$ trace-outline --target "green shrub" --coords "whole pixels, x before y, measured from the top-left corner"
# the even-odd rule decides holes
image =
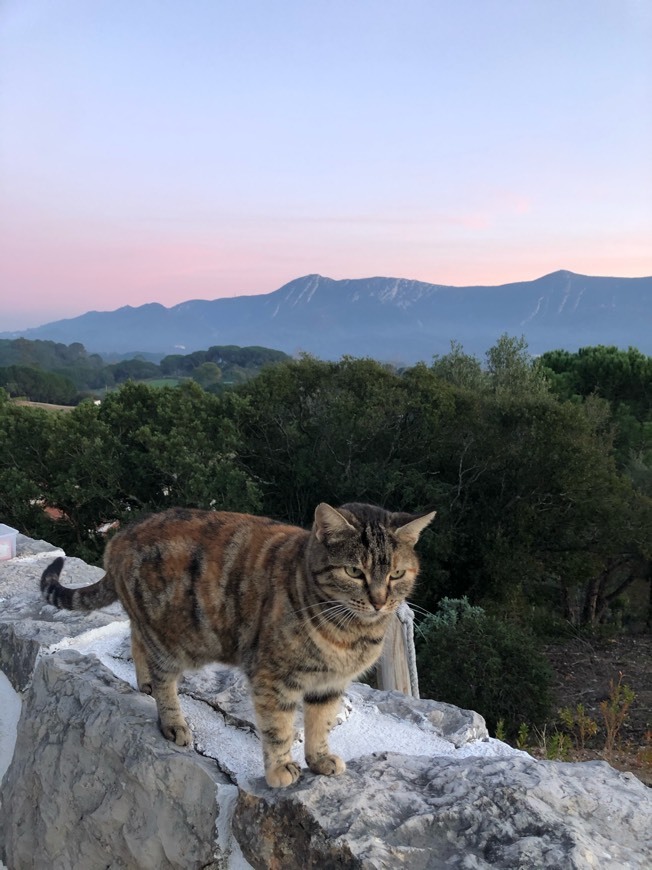
[[[472,606],[469,602],[467,596],[457,599],[445,597],[438,604],[437,612],[428,616],[421,627],[426,634],[432,628],[437,629],[443,626],[448,626],[453,625],[464,619],[478,619],[485,616],[485,612],[483,608],[478,606]]]
[[[421,635],[418,642],[418,660],[419,680],[422,696],[454,704],[460,707],[475,710],[485,717],[492,734],[501,719],[507,736],[515,736],[523,721],[536,725],[544,722],[550,711],[551,701],[550,690],[551,672],[547,662],[538,649],[534,637],[523,629],[488,615],[480,608],[471,606],[463,599],[459,601],[447,601],[440,614],[436,614],[421,624]]]

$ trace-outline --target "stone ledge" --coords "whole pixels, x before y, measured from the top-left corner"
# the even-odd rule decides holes
[[[229,843],[215,844],[216,826],[222,797],[234,800],[237,790],[215,765],[195,753],[184,751],[161,739],[148,702],[92,657],[64,650],[40,660],[23,707],[13,763],[2,783],[0,811],[0,855],[12,870],[44,868],[87,870],[106,866],[158,870],[228,866]]]
[[[41,573],[62,551],[43,541],[35,541],[23,535],[17,535],[17,558],[0,563],[0,667],[17,691],[23,691],[28,686],[40,652],[68,638],[77,636],[99,627],[127,618],[121,607],[117,604],[103,610],[87,614],[83,613],[59,611],[45,603],[40,597],[39,584]],[[103,570],[89,565],[77,558],[66,558],[66,582],[82,585],[96,581],[103,576]]]

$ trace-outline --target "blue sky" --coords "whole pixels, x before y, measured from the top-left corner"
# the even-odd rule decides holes
[[[4,303],[0,330],[23,328],[93,309],[267,292],[300,275],[315,272],[337,278],[385,275],[449,284],[494,284],[530,279],[560,268],[591,274],[652,275],[652,4],[647,0],[357,0],[258,2],[233,0],[6,0],[0,6],[0,278]]]

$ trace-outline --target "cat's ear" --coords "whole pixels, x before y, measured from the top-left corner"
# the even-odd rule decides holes
[[[392,530],[401,541],[412,545],[416,544],[422,531],[432,522],[436,515],[436,510],[416,517]]]
[[[315,508],[314,526],[315,534],[320,543],[326,537],[345,533],[354,532],[354,528],[341,513],[326,503],[321,503]]]

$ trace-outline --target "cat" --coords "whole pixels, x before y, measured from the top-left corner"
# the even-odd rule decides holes
[[[130,618],[132,652],[139,689],[155,698],[162,735],[181,746],[193,741],[179,704],[176,682],[184,670],[217,661],[240,667],[248,679],[262,743],[266,781],[272,787],[285,787],[297,781],[301,769],[291,758],[296,708],[303,701],[305,732],[305,757],[309,768],[317,774],[336,775],[346,770],[344,760],[329,751],[328,737],[339,708],[342,693],[350,681],[368,670],[378,660],[391,616],[412,591],[420,564],[413,546],[436,514],[392,513],[372,505],[350,503],[336,509],[323,502],[317,506],[311,531],[262,517],[235,513],[176,508],[152,515],[118,532],[107,544],[104,561],[106,574],[100,581],[83,588],[65,587],[58,581],[65,561],[60,556],[42,573],[41,590],[47,602],[59,608],[88,611],[107,606],[119,599]]]

